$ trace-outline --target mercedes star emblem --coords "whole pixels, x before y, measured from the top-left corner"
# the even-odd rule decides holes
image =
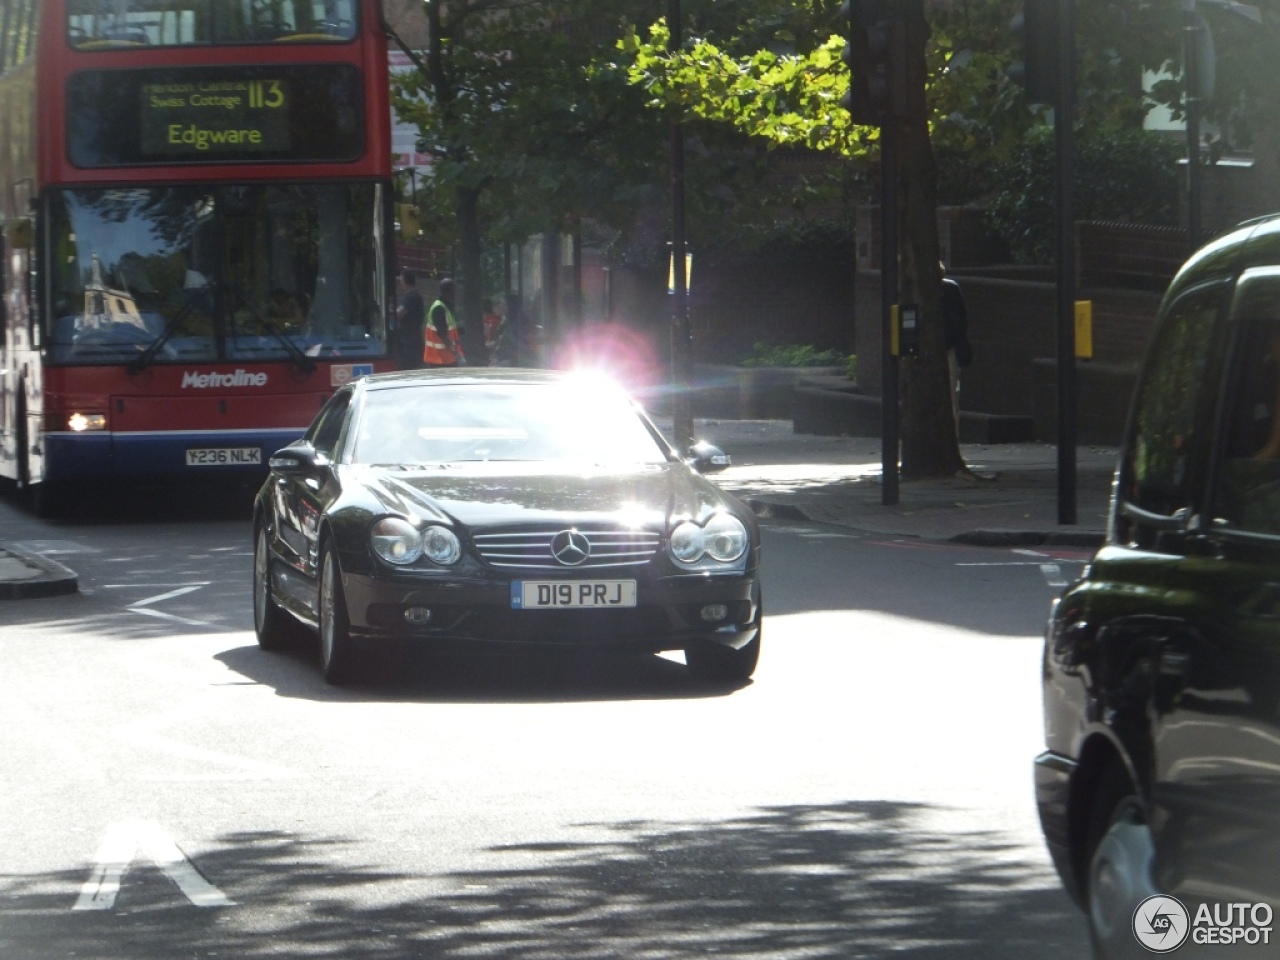
[[[551,542],[551,552],[558,562],[567,566],[578,566],[588,559],[590,552],[590,543],[587,537],[575,530],[566,530],[555,535]]]

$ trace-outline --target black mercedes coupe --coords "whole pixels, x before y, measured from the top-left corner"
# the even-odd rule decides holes
[[[372,375],[338,389],[300,440],[274,454],[254,511],[254,620],[259,645],[266,651],[288,646],[297,621],[318,631],[322,672],[329,683],[349,682],[362,657],[391,639],[420,644],[503,645],[525,649],[566,646],[658,652],[681,649],[695,679],[723,683],[744,683],[756,668],[761,642],[760,536],[754,517],[745,506],[699,474],[726,467],[729,457],[705,443],[678,454],[631,397],[606,378],[581,374],[492,368]]]

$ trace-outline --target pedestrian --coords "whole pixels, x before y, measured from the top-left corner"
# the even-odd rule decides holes
[[[459,338],[459,329],[454,312],[456,285],[452,279],[446,277],[440,281],[438,298],[429,308],[423,327],[423,365],[430,367],[443,367],[466,366],[466,360]]]
[[[960,420],[959,393],[960,387],[959,369],[969,366],[973,359],[972,349],[968,336],[968,321],[966,303],[959,283],[946,275],[945,263],[939,262],[939,273],[942,289],[942,308],[944,327],[944,337],[947,354],[952,410],[957,439],[959,438]]]
[[[504,320],[496,308],[492,299],[486,298],[482,305],[482,325],[486,350],[491,352],[496,348]]]
[[[393,347],[399,366],[405,369],[416,369],[421,366],[423,347],[423,328],[426,317],[426,310],[423,298],[417,287],[416,272],[407,268],[401,271],[400,277],[405,290],[396,313],[396,327]]]

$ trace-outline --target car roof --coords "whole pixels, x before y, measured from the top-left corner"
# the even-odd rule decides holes
[[[1165,304],[1171,303],[1187,288],[1209,280],[1235,277],[1250,267],[1280,264],[1280,213],[1243,222],[1229,232],[1205,244],[1188,259],[1172,281],[1164,299]]]

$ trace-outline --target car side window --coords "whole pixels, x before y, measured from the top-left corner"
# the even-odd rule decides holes
[[[1200,489],[1204,441],[1212,422],[1201,404],[1214,380],[1210,355],[1213,331],[1224,305],[1223,288],[1217,285],[1191,293],[1172,306],[1159,330],[1134,403],[1133,425],[1125,456],[1123,490],[1126,501],[1145,512],[1170,517],[1182,509],[1191,509]]]
[[[317,451],[333,459],[345,421],[347,409],[352,398],[349,390],[334,396],[326,405],[313,427],[308,438]]]
[[[1223,458],[1214,499],[1213,518],[1216,524],[1255,533],[1280,534],[1280,317],[1248,322],[1242,333],[1237,365],[1232,374],[1234,393],[1224,424]]]

